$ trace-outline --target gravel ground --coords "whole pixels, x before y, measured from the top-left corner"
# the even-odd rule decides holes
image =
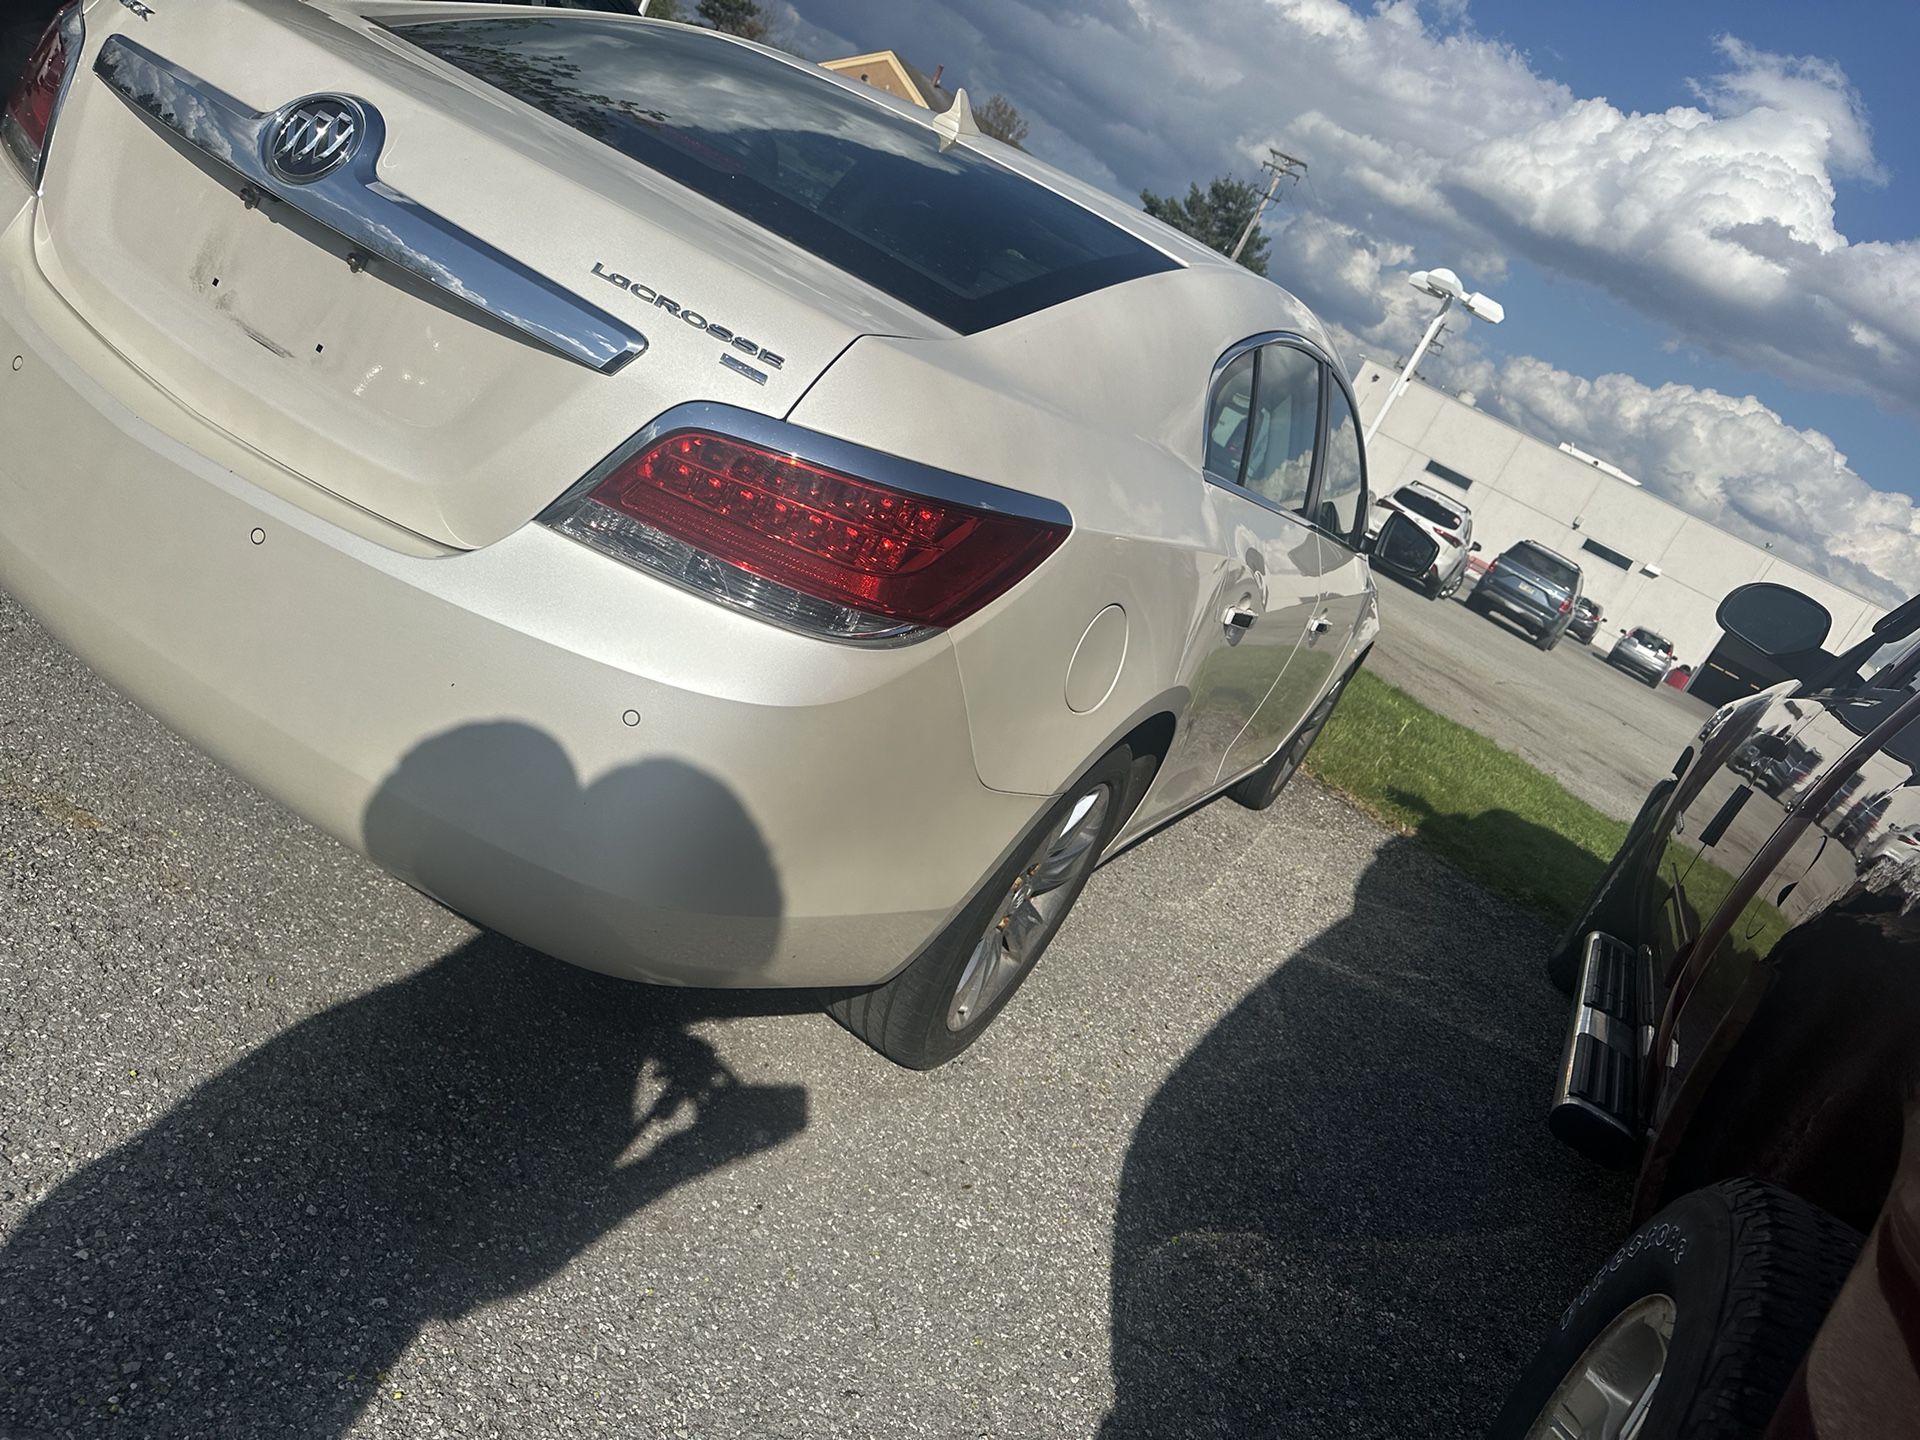
[[[1468,612],[1459,600],[1433,602],[1389,577],[1380,576],[1383,630],[1368,668],[1441,713],[1476,730],[1560,780],[1576,795],[1618,819],[1631,820],[1654,782],[1669,773],[1678,755],[1693,739],[1712,709],[1673,687],[1652,688],[1603,662],[1616,628],[1603,625],[1591,647],[1567,637],[1551,652],[1541,652],[1514,626]]]
[[[658,991],[586,975],[475,931],[237,783],[99,683],[0,597],[0,1435],[1010,1437],[1477,1435],[1520,1362],[1623,1225],[1624,1183],[1553,1144],[1540,1121],[1565,1010],[1540,974],[1543,929],[1304,781],[1264,816],[1217,804],[1100,871],[1038,975],[986,1042],[930,1076],[893,1070],[796,997]]]

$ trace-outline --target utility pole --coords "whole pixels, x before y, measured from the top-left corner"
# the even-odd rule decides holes
[[[1264,195],[1240,235],[1229,256],[1230,260],[1237,262],[1266,209],[1274,198],[1279,184],[1284,179],[1290,179],[1295,183],[1308,172],[1308,163],[1269,146],[1269,158],[1262,162],[1262,168],[1272,173]]]

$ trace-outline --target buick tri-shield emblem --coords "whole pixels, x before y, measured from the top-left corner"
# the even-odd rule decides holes
[[[267,163],[276,176],[291,183],[304,184],[320,178],[346,162],[356,152],[366,132],[366,116],[359,103],[341,96],[317,96],[303,99],[286,108],[270,126],[267,141]]]

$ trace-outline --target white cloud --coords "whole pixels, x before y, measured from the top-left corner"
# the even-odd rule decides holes
[[[1417,343],[1433,316],[1433,301],[1406,283],[1416,259],[1412,245],[1381,241],[1351,226],[1309,210],[1285,216],[1271,231],[1270,264],[1274,274],[1284,277],[1313,276],[1311,303],[1328,328],[1343,360],[1354,369],[1363,357],[1401,364]],[[1455,392],[1478,391],[1492,382],[1494,366],[1472,335],[1474,321],[1462,310],[1451,313],[1446,331],[1420,368],[1421,377]]]
[[[1794,428],[1756,399],[1678,383],[1651,387],[1622,373],[1582,379],[1530,356],[1501,364],[1487,406],[1543,439],[1569,440],[1622,466],[1655,493],[1816,573],[1891,605],[1920,590],[1920,515],[1908,498],[1875,491],[1853,470],[1829,437],[1815,430]]]
[[[1523,255],[1546,269],[1597,285],[1693,344],[1794,384],[1862,392],[1893,410],[1920,413],[1920,242],[1851,242],[1835,224],[1835,180],[1882,180],[1861,98],[1833,62],[1772,54],[1724,35],[1702,56],[1719,71],[1695,82],[1689,102],[1658,112],[1632,112],[1539,75],[1519,50],[1474,32],[1458,7],[1391,0],[1367,11],[1333,0],[1213,0],[1205,6],[1102,0],[1043,10],[1010,0],[969,0],[903,17],[883,0],[812,0],[807,13],[863,43],[905,45],[978,90],[1006,90],[1031,116],[1035,151],[1119,193],[1173,189],[1219,171],[1247,172],[1269,142],[1311,159],[1313,190],[1297,200],[1370,235],[1442,237],[1453,254]],[[1316,305],[1316,276],[1287,276]]]
[[[1702,76],[1668,109],[1640,112],[1576,92],[1537,71],[1525,53],[1478,32],[1459,0],[1384,0],[1368,9],[1332,0],[1212,0],[1200,6],[1153,0],[1076,0],[1042,8],[1011,0],[961,0],[903,11],[893,0],[802,0],[808,15],[867,45],[895,44],[980,91],[1005,90],[1030,117],[1035,152],[1120,194],[1174,190],[1218,172],[1250,175],[1268,143],[1310,160],[1310,184],[1285,196],[1272,229],[1274,275],[1316,309],[1350,352],[1404,356],[1426,318],[1403,278],[1414,263],[1450,262],[1476,288],[1496,289],[1508,255],[1599,289],[1670,331],[1675,348],[1696,347],[1795,386],[1863,394],[1893,413],[1920,415],[1920,240],[1854,241],[1838,228],[1836,185],[1884,182],[1865,108],[1841,67],[1823,58],[1771,54],[1732,36],[1699,36]],[[1902,500],[1876,495],[1820,440],[1749,401],[1665,385],[1647,391],[1636,435],[1664,435],[1675,456],[1694,454],[1680,439],[1712,418],[1749,448],[1749,462],[1720,474],[1693,459],[1674,492],[1789,545],[1808,527],[1774,502],[1792,492],[1758,452],[1821,463],[1850,482],[1830,492],[1865,517],[1836,562],[1915,584]],[[1453,336],[1425,372],[1448,387],[1494,394],[1486,334]],[[1685,32],[1687,10],[1676,6],[1669,31]],[[1744,420],[1721,412],[1752,405]]]

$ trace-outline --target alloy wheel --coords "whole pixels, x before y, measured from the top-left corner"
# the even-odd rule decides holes
[[[1101,783],[1077,797],[1062,821],[1051,829],[1018,872],[963,969],[948,1010],[948,1030],[961,1031],[988,1011],[1038,956],[1064,918],[1080,880],[1092,869],[1113,797],[1112,785]]]
[[[1634,1440],[1643,1429],[1665,1368],[1677,1312],[1674,1300],[1662,1293],[1645,1297],[1615,1318],[1589,1346],[1554,1392],[1542,1414],[1527,1432],[1527,1440]]]

